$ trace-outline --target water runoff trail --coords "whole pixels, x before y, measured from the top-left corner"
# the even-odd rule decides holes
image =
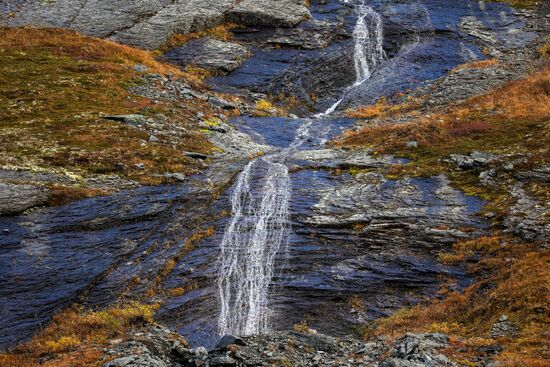
[[[217,285],[220,308],[218,327],[219,334],[249,335],[266,332],[270,329],[269,289],[274,273],[274,265],[277,255],[286,253],[289,230],[289,204],[292,190],[288,169],[284,162],[294,151],[298,150],[311,136],[314,119],[305,119],[290,146],[277,152],[251,161],[238,176],[231,196],[232,216],[220,244],[219,269]],[[373,70],[386,57],[383,48],[383,27],[380,15],[363,0],[358,0],[354,7],[358,17],[353,33],[355,44],[354,54],[356,74],[356,82],[344,91],[344,96],[370,78]],[[343,101],[343,97],[324,113],[315,117],[330,116]],[[255,181],[254,170],[265,169],[261,183]]]

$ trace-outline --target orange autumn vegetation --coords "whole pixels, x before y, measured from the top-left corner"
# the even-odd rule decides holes
[[[119,69],[120,65],[132,66],[138,63],[145,65],[153,72],[164,74],[170,73],[174,75],[181,75],[180,70],[173,66],[156,61],[153,53],[107,40],[102,40],[95,38],[82,36],[73,31],[57,29],[11,28],[0,28],[2,35],[0,42],[0,47],[15,45],[23,52],[30,48],[40,47],[48,50],[60,56],[73,56],[82,61],[102,61],[102,65],[95,65],[109,71],[115,69]]]
[[[346,116],[353,118],[367,119],[382,118],[405,114],[413,111],[419,107],[418,101],[411,99],[411,100],[401,104],[390,104],[386,97],[382,97],[373,105],[346,111]]]
[[[0,28],[0,131],[0,166],[25,169],[68,172],[80,176],[103,174],[117,174],[148,184],[162,182],[162,172],[194,173],[198,168],[196,162],[182,155],[180,151],[197,151],[207,153],[212,147],[191,119],[199,111],[210,113],[214,110],[207,102],[198,100],[154,103],[149,99],[129,93],[128,88],[143,82],[141,73],[133,69],[137,63],[147,66],[150,72],[169,75],[175,78],[183,78],[199,88],[202,81],[195,71],[182,71],[172,66],[156,61],[153,53],[108,41],[84,36],[67,30],[22,28]],[[141,114],[149,117],[161,114],[188,130],[189,134],[178,140],[177,146],[166,144],[143,144],[149,137],[147,133],[124,124],[105,120],[101,116],[118,114]],[[124,172],[117,171],[115,165],[120,162],[129,168]],[[144,170],[136,168],[137,163],[144,165]],[[54,200],[63,199],[60,194]]]
[[[480,69],[493,67],[498,66],[500,62],[498,60],[494,59],[488,59],[486,60],[481,60],[459,65],[452,70],[451,69],[451,73],[455,73],[462,70],[469,69]]]
[[[0,354],[0,366],[5,367],[33,367],[37,366],[50,367],[93,366],[101,365],[100,360],[103,353],[101,349],[107,345],[109,341],[115,338],[123,338],[131,328],[154,322],[153,315],[158,306],[154,305],[145,305],[134,302],[122,307],[112,307],[102,311],[87,311],[79,306],[74,306],[60,313],[54,317],[51,323],[28,342],[20,345],[13,352]],[[45,359],[43,363],[38,362],[40,358]]]
[[[525,78],[508,84],[503,87],[481,96],[472,98],[467,101],[448,108],[448,110],[419,117],[415,122],[406,124],[387,126],[368,126],[357,131],[346,132],[343,138],[335,144],[356,146],[363,145],[375,147],[379,151],[395,151],[404,148],[408,141],[416,141],[422,146],[445,148],[451,147],[465,136],[484,135],[490,134],[501,137],[509,136],[515,139],[529,127],[535,130],[547,130],[547,124],[550,119],[550,65],[548,61],[540,70]],[[366,107],[364,111],[372,115],[384,115],[390,108],[383,103],[376,106]],[[393,106],[391,109],[407,109],[408,107]],[[549,137],[543,134],[539,139],[545,140]]]
[[[50,188],[47,205],[52,206],[62,205],[72,201],[88,198],[96,196],[107,195],[108,191],[90,188],[70,187],[55,185]]]
[[[452,253],[444,255],[444,259],[469,263],[469,270],[478,280],[462,292],[449,293],[446,298],[401,311],[388,318],[380,320],[376,327],[367,330],[366,336],[379,335],[389,335],[395,338],[407,332],[443,332],[451,335],[452,345],[447,353],[463,365],[470,365],[469,358],[476,355],[476,347],[498,343],[505,349],[495,358],[502,367],[537,367],[550,366],[550,351],[547,343],[550,338],[550,316],[548,312],[548,300],[550,296],[550,250],[540,250],[534,245],[515,243],[503,237],[487,237],[455,245]],[[507,315],[518,331],[514,337],[501,337],[494,340],[490,338],[491,326],[503,315]],[[481,260],[475,261],[475,256],[481,256]]]

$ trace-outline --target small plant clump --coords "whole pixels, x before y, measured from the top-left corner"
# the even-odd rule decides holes
[[[287,112],[282,108],[275,105],[270,101],[266,99],[261,99],[257,101],[255,106],[256,108],[255,115],[258,116],[270,116],[274,115],[279,116],[286,116]]]
[[[230,41],[233,37],[232,30],[239,27],[239,25],[232,23],[224,23],[206,30],[202,31],[183,34],[179,33],[175,33],[159,48],[159,52],[163,53],[167,51],[172,48],[181,46],[192,40],[193,40],[205,37],[209,37],[223,41]]]

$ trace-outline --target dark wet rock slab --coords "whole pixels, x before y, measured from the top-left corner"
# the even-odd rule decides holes
[[[108,196],[88,199],[59,207],[38,210],[23,216],[0,217],[0,228],[7,229],[10,233],[0,236],[0,280],[4,285],[0,290],[2,305],[0,309],[0,348],[4,348],[28,337],[62,308],[76,301],[92,306],[106,306],[117,300],[123,289],[127,289],[135,276],[143,280],[142,287],[146,287],[166,261],[185,246],[185,239],[197,229],[195,224],[203,222],[213,194],[203,187],[209,185],[189,179],[186,185],[145,187]],[[211,181],[212,187],[225,185],[240,167],[226,164],[224,175],[208,176],[223,181]],[[173,241],[170,246],[161,246],[169,240]],[[139,293],[141,289],[135,289],[134,294]]]
[[[276,274],[270,299],[270,307],[273,312],[273,328],[278,329],[289,328],[305,319],[309,320],[311,326],[322,332],[334,335],[348,335],[353,328],[403,307],[416,304],[421,297],[435,295],[443,279],[455,279],[458,289],[469,284],[463,269],[445,266],[437,262],[436,255],[453,241],[483,232],[484,223],[476,218],[475,213],[483,203],[449,188],[443,178],[388,183],[380,186],[373,185],[373,195],[360,190],[363,181],[347,175],[335,176],[323,169],[310,168],[292,173],[293,196],[291,201],[292,231],[287,251],[281,253],[276,263]],[[216,296],[216,269],[210,265],[217,261],[218,246],[224,233],[220,232],[202,242],[198,248],[184,257],[173,274],[166,281],[167,288],[185,284],[199,285],[184,295],[170,299],[159,313],[160,321],[175,328],[194,345],[213,346],[216,342],[218,307]],[[318,208],[319,202],[333,198],[337,201],[340,197],[337,193],[345,187],[353,187],[361,192],[349,200],[347,216],[342,214],[345,208],[329,206],[321,214]],[[349,303],[352,297],[362,298],[367,311],[356,312]],[[320,225],[311,220],[321,215],[337,218],[328,225]],[[216,205],[219,210],[228,209],[228,191]],[[227,224],[226,217],[213,226],[223,229]],[[262,172],[257,172],[254,177],[261,182]],[[399,210],[399,205],[405,205],[404,210]],[[316,154],[316,150],[303,152]],[[367,225],[356,227],[360,222]]]
[[[237,39],[242,42],[245,42],[264,47],[269,46],[276,46],[289,47],[308,50],[320,49],[329,46],[335,39],[343,37],[347,38],[351,37],[344,29],[345,22],[341,19],[337,22],[333,22],[314,20],[304,23],[298,27],[290,28],[240,28],[233,31]]]
[[[228,19],[244,25],[254,26],[291,27],[296,25],[301,21],[310,17],[310,13],[303,0],[242,0],[237,2],[227,14]]]
[[[466,4],[453,4],[439,0],[432,0],[427,2],[386,3],[377,10],[382,15],[384,26],[384,48],[388,57],[374,72],[371,79],[359,87],[346,91],[346,87],[354,82],[353,41],[351,37],[356,19],[351,6],[334,1],[313,2],[311,8],[313,19],[292,29],[264,29],[246,28],[235,31],[236,38],[255,47],[254,56],[240,68],[226,77],[213,79],[211,83],[218,89],[228,91],[246,90],[273,95],[283,94],[295,96],[317,110],[325,110],[344,94],[343,108],[373,103],[381,95],[391,96],[410,89],[421,88],[419,95],[428,93],[425,81],[441,78],[459,64],[484,59],[483,49],[488,48],[499,54],[518,49],[533,40],[536,35],[531,26],[530,13],[519,13],[502,4],[470,2]],[[484,92],[495,85],[500,80],[509,80],[520,74],[522,69],[511,67],[482,69],[458,73],[449,82],[456,91],[448,93],[450,86],[431,86],[429,92],[433,93],[431,104],[444,103]],[[271,45],[281,45],[288,48],[283,50],[266,48]]]
[[[411,241],[415,243],[448,243],[472,235],[468,228],[478,228],[484,225],[472,216],[482,208],[483,202],[475,198],[466,196],[461,192],[451,188],[447,179],[443,176],[426,179],[407,178],[396,181],[387,179],[377,173],[357,174],[343,185],[323,192],[321,201],[314,206],[314,215],[304,220],[313,225],[335,227],[362,225],[360,232],[365,236],[367,241],[387,241],[394,242]]]

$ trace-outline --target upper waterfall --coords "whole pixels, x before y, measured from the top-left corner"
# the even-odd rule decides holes
[[[358,14],[358,19],[353,34],[355,45],[354,59],[356,74],[356,79],[355,86],[360,85],[371,77],[372,73],[374,67],[381,63],[385,56],[383,45],[383,24],[380,15],[371,7],[365,4],[363,0],[355,7]]]
[[[317,115],[316,117],[323,117],[332,114],[344,100],[345,96],[355,88],[361,85],[371,77],[374,68],[382,62],[386,56],[383,46],[384,37],[383,24],[380,14],[376,12],[373,8],[367,5],[364,0],[359,0],[355,7],[358,18],[353,32],[354,44],[354,62],[356,74],[356,79],[355,83],[344,91],[344,95],[325,112]]]

